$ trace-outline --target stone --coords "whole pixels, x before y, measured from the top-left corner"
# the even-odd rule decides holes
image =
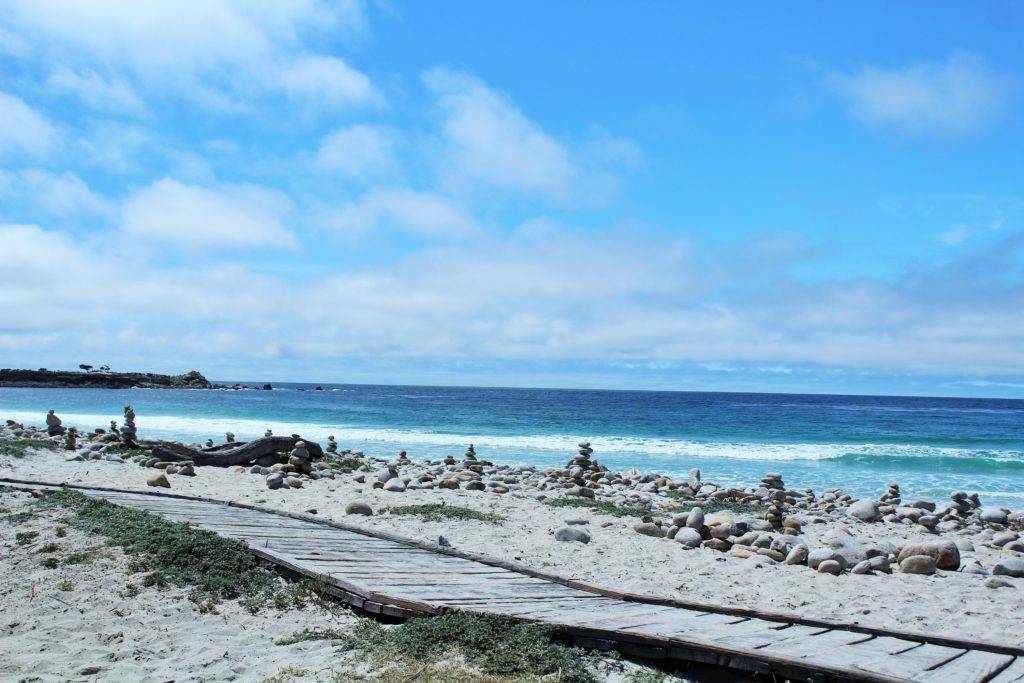
[[[568,518],[562,521],[567,525],[586,525],[590,523],[590,520],[586,518]]]
[[[680,527],[673,538],[679,544],[691,549],[700,546],[703,540],[700,533],[695,529],[688,527]]]
[[[998,560],[992,568],[992,574],[1020,578],[1024,577],[1024,557],[1005,557]]]
[[[266,484],[269,489],[278,489],[283,487],[285,476],[283,472],[274,472],[267,476],[266,480]]]
[[[296,477],[287,477],[283,480],[285,484],[292,488],[302,488],[302,480]]]
[[[830,559],[831,560],[825,560],[819,563],[816,570],[821,573],[826,573],[834,575],[838,575],[842,573],[843,567],[839,561]]]
[[[384,490],[392,492],[404,492],[406,489],[406,485],[399,477],[395,477],[388,480],[384,485]]]
[[[178,474],[186,476],[195,476],[195,470],[193,465],[183,465],[178,468]]]
[[[930,555],[917,554],[904,557],[899,563],[901,573],[928,575],[934,574],[937,566],[935,558]]]
[[[817,548],[808,552],[807,559],[807,565],[813,569],[817,569],[820,563],[827,561],[834,561],[839,563],[844,570],[847,565],[847,559],[841,554],[834,549],[826,547],[827,548]]]
[[[808,550],[807,546],[801,545],[797,545],[788,553],[784,561],[785,564],[792,565],[804,564],[806,562],[808,555]]]
[[[159,473],[151,476],[147,478],[147,485],[153,487],[161,487],[170,488],[171,484],[164,473]]]
[[[486,489],[486,487],[483,482],[479,481],[471,481],[466,484],[465,489],[468,491],[482,491]]]
[[[562,527],[556,530],[554,536],[556,541],[565,542],[578,542],[586,544],[590,542],[591,538],[590,534],[584,529],[577,526]]]
[[[880,517],[879,507],[875,501],[867,499],[860,499],[851,504],[847,510],[847,515],[851,516],[865,522],[872,522],[877,521]]]
[[[1007,524],[1008,513],[1002,509],[992,508],[986,508],[981,511],[980,516],[981,521],[989,523],[993,523],[1003,525]]]
[[[929,556],[936,560],[936,568],[947,570],[957,570],[960,565],[960,554],[956,545],[950,541],[939,541],[917,544],[911,544],[903,547],[897,557],[897,562],[901,564],[904,559],[911,556],[920,555]]]
[[[354,515],[373,516],[373,511],[370,505],[366,502],[356,500],[358,501],[352,501],[347,504],[345,508],[345,514]]]
[[[855,565],[851,570],[851,574],[860,575],[869,574],[872,569],[870,560],[864,560]]]
[[[701,529],[704,525],[704,515],[703,510],[699,507],[694,507],[687,516],[685,523],[685,526],[691,529]]]
[[[437,483],[438,488],[452,490],[456,490],[460,488],[460,484],[458,480],[453,478],[454,479],[444,479]]]
[[[1013,588],[1013,584],[1007,580],[996,577],[990,577],[984,581],[984,585],[989,588],[997,589],[998,588]]]
[[[665,536],[665,530],[660,526],[652,522],[640,522],[633,527],[636,532],[646,536],[657,538],[661,538]]]

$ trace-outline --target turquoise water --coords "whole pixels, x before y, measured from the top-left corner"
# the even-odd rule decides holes
[[[414,459],[460,455],[470,441],[476,444],[479,455],[497,462],[549,465],[566,462],[579,438],[591,440],[598,460],[612,468],[683,474],[698,466],[706,479],[722,483],[755,484],[766,471],[779,471],[789,487],[821,489],[837,486],[857,495],[878,496],[890,481],[898,481],[907,496],[943,499],[955,488],[981,492],[984,504],[1024,509],[1024,400],[522,389],[332,385],[315,392],[312,385],[277,385],[274,391],[114,390],[88,389],[0,389],[0,417],[42,425],[45,411],[54,407],[67,424],[89,429],[119,420],[124,403],[135,406],[140,435],[190,440],[222,439],[225,431],[233,431],[240,439],[261,435],[266,428],[320,440],[333,433],[344,447],[388,458],[405,448]]]

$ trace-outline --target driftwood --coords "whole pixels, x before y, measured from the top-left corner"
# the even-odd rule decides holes
[[[195,465],[208,466],[231,466],[252,464],[254,460],[267,455],[288,452],[293,449],[298,437],[284,436],[270,436],[239,444],[232,444],[232,448],[217,447],[206,450],[198,450],[178,443],[163,441],[152,447],[153,456],[169,462],[192,461]],[[311,459],[323,458],[323,450],[316,442],[304,441]]]

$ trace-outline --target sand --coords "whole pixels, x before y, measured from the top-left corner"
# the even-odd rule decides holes
[[[645,537],[632,530],[636,518],[607,516],[586,510],[555,508],[539,503],[532,493],[514,491],[507,494],[441,489],[389,492],[354,482],[352,475],[306,482],[301,489],[267,490],[262,476],[209,467],[199,468],[197,477],[171,476],[171,492],[253,503],[297,513],[316,508],[318,516],[434,542],[442,534],[455,548],[521,563],[551,573],[615,589],[706,603],[725,604],[879,627],[1022,645],[1024,639],[1019,627],[1024,607],[1024,579],[1009,579],[1012,587],[995,589],[984,586],[984,577],[956,572],[940,572],[933,576],[894,574],[832,576],[818,573],[803,566],[763,565],[704,548],[686,550],[671,540]],[[25,458],[0,463],[0,476],[152,491],[144,483],[153,470],[109,461],[65,462],[63,452],[42,451]],[[902,543],[936,539],[921,527],[860,522],[851,518],[848,522],[805,525],[804,535],[812,549],[827,532],[840,527],[863,541]],[[478,521],[426,522],[415,516],[387,514],[389,506],[440,501],[500,514],[506,519],[500,525]],[[556,542],[552,533],[570,517],[586,517],[593,540],[588,544]],[[1007,552],[975,542],[975,552],[961,552],[965,559],[976,558],[987,568]],[[344,515],[345,504],[356,499],[369,502],[377,513],[372,517]],[[941,537],[955,539],[963,536],[946,533]]]

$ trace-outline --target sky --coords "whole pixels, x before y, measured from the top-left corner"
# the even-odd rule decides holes
[[[275,1],[186,0],[121,3],[104,0],[0,0],[0,366],[66,368],[86,363],[128,370],[182,372],[194,368],[217,380],[248,380],[1024,397],[1024,6],[1018,3],[787,3],[783,6],[659,2]]]

